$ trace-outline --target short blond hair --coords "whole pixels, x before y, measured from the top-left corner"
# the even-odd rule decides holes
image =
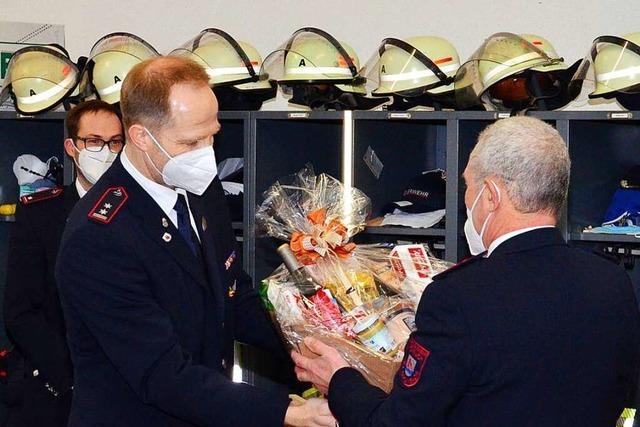
[[[127,130],[133,124],[140,123],[151,128],[158,129],[171,122],[171,114],[169,98],[172,87],[178,84],[208,85],[209,78],[203,68],[194,61],[179,57],[165,56],[144,61],[133,67],[127,75],[122,85],[120,101],[124,125]]]

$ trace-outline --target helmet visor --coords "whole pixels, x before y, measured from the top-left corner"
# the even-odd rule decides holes
[[[159,56],[159,53],[148,43],[139,37],[128,33],[112,33],[103,37],[95,43],[90,52],[89,59],[93,60],[100,55],[109,52],[115,52],[133,56],[140,61]]]
[[[505,78],[535,67],[558,64],[562,58],[551,58],[543,51],[528,41],[517,35],[509,33],[497,33],[487,39],[460,68],[456,76],[454,85],[457,104],[462,108],[468,108],[482,104],[481,97],[489,87]]]
[[[361,69],[359,75],[366,78],[368,90],[374,95],[384,96],[393,94],[397,94],[407,97],[423,95],[425,91],[435,91],[440,92],[453,89],[453,77],[461,64],[451,55],[438,58],[430,58],[407,42],[393,38],[388,38],[383,40],[376,52]]]
[[[264,62],[264,68],[271,78],[282,84],[294,84],[298,83],[307,84],[334,84],[357,85],[365,81],[357,76],[357,59],[354,53],[348,52],[346,48],[329,34],[321,30],[313,28],[304,28],[297,31],[284,43],[277,49],[267,56]]]
[[[12,95],[17,110],[26,114],[34,114],[50,109],[58,104],[76,88],[79,77],[79,72],[75,64],[61,51],[54,47],[44,46],[31,46],[16,51],[9,62],[0,98],[0,102],[3,102]]]
[[[89,53],[89,61],[94,61],[101,55],[108,53],[120,53],[124,55],[128,55],[136,59],[140,62],[161,55],[151,45],[136,35],[127,33],[112,33],[103,37],[94,44]]]
[[[209,84],[214,85],[237,84],[255,82],[263,82],[268,84],[268,77],[262,70],[261,58],[250,58],[238,42],[224,31],[213,28],[209,28],[202,31],[196,36],[171,52],[170,55],[186,57],[196,62],[203,67],[209,77]]]
[[[158,52],[148,43],[139,37],[129,33],[111,33],[98,40],[91,49],[87,63],[82,75],[81,92],[87,96],[90,82],[93,86],[98,96],[102,99],[117,102],[122,82],[131,68],[142,61],[159,56]]]
[[[633,94],[640,93],[640,46],[624,38],[613,36],[602,36],[595,39],[585,58],[571,80],[572,91],[582,92],[580,99],[585,98],[585,92],[589,98],[610,98],[619,93],[626,94]]]

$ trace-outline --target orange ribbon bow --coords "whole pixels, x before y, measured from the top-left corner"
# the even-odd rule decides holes
[[[345,258],[355,249],[356,245],[352,242],[348,242],[347,228],[337,219],[333,219],[327,223],[326,209],[322,208],[311,212],[306,216],[313,226],[310,234],[296,231],[292,235],[290,242],[290,247],[300,262],[306,265],[313,264],[318,258],[326,255],[329,251],[333,251],[338,256]]]

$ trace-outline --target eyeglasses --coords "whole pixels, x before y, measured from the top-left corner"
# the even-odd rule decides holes
[[[85,138],[81,137],[76,137],[76,140],[83,141],[86,151],[96,152],[100,152],[106,144],[108,146],[110,151],[114,153],[119,153],[123,147],[125,143],[123,137],[116,137],[108,141],[95,137],[89,137]]]

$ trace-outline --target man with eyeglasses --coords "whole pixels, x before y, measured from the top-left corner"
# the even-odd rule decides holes
[[[65,151],[73,160],[76,166],[77,176],[73,184],[36,193],[29,198],[22,198],[16,213],[16,223],[11,226],[4,305],[4,316],[7,331],[20,357],[18,367],[10,368],[10,380],[18,385],[16,406],[11,408],[7,426],[31,427],[66,426],[70,409],[72,384],[72,367],[67,346],[65,326],[54,276],[54,269],[61,237],[69,213],[78,200],[84,196],[115,159],[124,144],[123,131],[118,111],[111,104],[98,100],[91,100],[78,105],[66,115],[67,138],[64,142]]]

